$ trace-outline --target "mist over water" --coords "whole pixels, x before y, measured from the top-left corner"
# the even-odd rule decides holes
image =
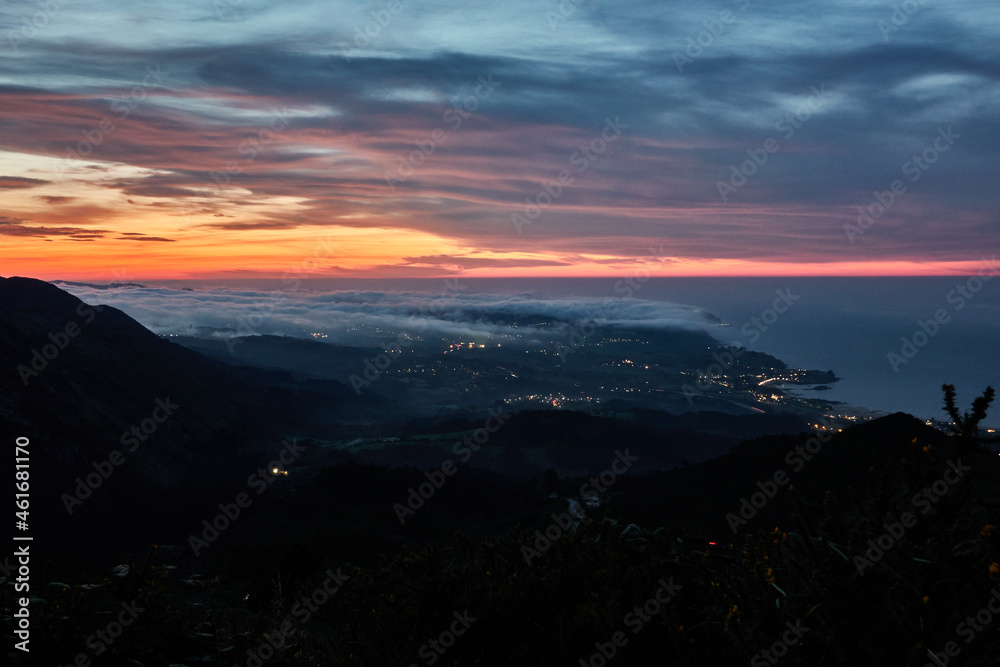
[[[198,289],[154,286],[102,289],[77,284],[66,288],[85,301],[118,307],[157,334],[226,338],[251,335],[275,335],[305,338],[316,337],[327,343],[372,346],[403,333],[422,344],[439,345],[442,339],[478,341],[516,340],[534,347],[557,335],[568,336],[570,328],[581,322],[593,322],[596,326],[629,329],[685,329],[708,330],[714,328],[715,319],[702,309],[663,301],[580,295],[572,297],[523,294],[485,294],[451,282],[451,288],[437,294],[419,290],[367,289],[295,289],[271,290],[243,286],[235,287],[203,286]]]
[[[271,314],[256,332],[296,335],[320,325],[344,334],[337,342],[372,345],[371,331],[351,338],[344,323],[366,323],[386,333],[409,326],[432,311],[430,330],[444,335],[497,336],[503,334],[502,315],[538,313],[574,320],[589,319],[628,326],[705,328],[723,342],[775,355],[793,368],[832,370],[843,379],[815,396],[888,412],[905,411],[922,418],[943,418],[941,384],[955,384],[963,410],[988,386],[1000,387],[1000,281],[958,277],[874,278],[657,278],[380,280],[308,279],[293,287],[279,280],[149,282],[148,290],[97,290],[75,287],[65,288],[86,301],[115,305],[157,333],[182,332],[187,325],[224,327],[261,309]],[[729,326],[715,326],[709,313]],[[895,353],[895,370],[887,355]],[[996,409],[988,422],[997,424]]]

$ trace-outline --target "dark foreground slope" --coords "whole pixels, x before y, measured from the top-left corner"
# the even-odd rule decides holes
[[[422,472],[342,465],[290,479],[292,493],[275,492],[267,504],[255,504],[196,560],[165,547],[149,551],[125,577],[95,575],[48,589],[37,619],[39,630],[59,639],[43,649],[56,662],[85,652],[87,635],[102,626],[101,613],[139,599],[144,616],[110,652],[111,664],[191,664],[350,665],[433,664],[532,665],[593,664],[648,665],[770,665],[776,655],[786,665],[926,665],[929,653],[960,649],[964,665],[993,666],[1000,636],[990,628],[1000,620],[988,605],[1000,591],[1000,517],[995,499],[1000,475],[996,453],[964,447],[902,414],[846,430],[826,443],[759,511],[731,533],[725,517],[775,469],[788,469],[787,452],[814,449],[808,434],[748,442],[720,461],[638,479],[620,474],[598,507],[574,512],[569,501],[587,480],[562,478],[534,484],[514,484],[471,468],[454,474],[401,523],[393,508],[429,478]],[[47,611],[65,605],[75,610],[67,615]]]
[[[1000,596],[1000,456],[943,434],[904,414],[893,415],[828,437],[807,433],[777,435],[773,419],[751,425],[770,435],[732,444],[748,422],[700,424],[704,414],[675,419],[636,411],[627,428],[616,429],[616,419],[576,413],[524,412],[486,441],[476,456],[485,461],[521,450],[524,459],[560,464],[532,479],[474,466],[391,467],[359,464],[329,453],[342,451],[322,437],[299,440],[306,452],[257,491],[246,476],[275,456],[290,433],[320,434],[346,426],[337,414],[366,411],[349,389],[338,394],[282,372],[227,366],[158,339],[113,308],[97,310],[36,281],[0,281],[0,426],[8,443],[20,435],[31,440],[33,549],[50,545],[47,556],[31,560],[32,662],[6,646],[11,664],[194,665],[513,665],[764,665],[900,665],[916,667],[960,654],[963,665],[994,666],[1000,640],[993,596]],[[671,445],[655,428],[697,431],[704,442],[717,435],[727,453],[713,460],[644,474],[630,457]],[[150,418],[157,427],[68,515],[60,496],[122,447],[121,434]],[[428,450],[483,422],[459,419],[397,423],[403,437],[425,438]],[[10,558],[0,561],[0,609],[8,628],[17,606]],[[35,375],[17,372],[46,343],[57,347]],[[169,398],[172,414],[157,422],[154,405]]]
[[[989,628],[1000,619],[988,606],[1000,593],[1000,462],[995,452],[959,442],[909,416],[897,414],[820,439],[811,434],[766,437],[746,442],[718,460],[639,478],[620,474],[600,496],[605,504],[573,516],[570,503],[587,479],[552,478],[533,489],[461,471],[400,526],[389,504],[405,500],[398,487],[419,485],[425,477],[372,468],[338,467],[300,488],[291,504],[256,516],[258,536],[281,521],[283,536],[301,539],[306,525],[321,526],[312,543],[324,543],[351,578],[317,613],[318,622],[290,627],[299,632],[281,657],[289,664],[313,658],[335,664],[428,664],[436,640],[456,613],[474,616],[474,627],[441,656],[442,664],[611,664],[632,665],[769,665],[821,665],[934,665],[928,654],[960,649],[964,665],[994,665],[1000,635]],[[284,596],[263,582],[280,579],[285,562],[277,545],[246,539],[230,543],[242,559],[269,573],[248,586],[251,603],[260,595],[274,603]],[[270,614],[257,602],[257,613],[272,630],[293,616],[294,601],[286,601]],[[245,660],[259,654],[253,641],[234,649]],[[392,548],[392,533],[406,537],[409,547]],[[763,493],[742,515],[741,498]],[[780,470],[788,481],[768,486]],[[460,530],[449,540],[446,529]]]
[[[657,524],[673,522],[719,541],[727,541],[750,526],[764,527],[787,523],[792,514],[794,496],[815,503],[822,502],[828,493],[833,493],[831,500],[841,511],[853,508],[852,497],[863,503],[874,491],[871,485],[884,490],[899,488],[916,449],[927,447],[932,451],[947,451],[948,436],[909,415],[897,413],[849,429],[841,433],[823,433],[761,437],[746,441],[726,455],[679,470],[646,477],[637,484],[629,498],[622,501],[621,510],[640,522]],[[971,475],[991,480],[998,468],[992,457],[988,455]],[[887,467],[886,478],[871,479],[872,471]],[[703,494],[705,488],[713,488],[713,494]],[[993,489],[991,481],[984,489]]]
[[[145,539],[163,531],[163,522],[179,524],[204,511],[205,504],[218,497],[223,489],[244,486],[246,475],[281,451],[283,440],[314,419],[316,396],[297,395],[282,386],[288,377],[251,371],[235,373],[230,367],[157,337],[116,308],[86,303],[48,283],[23,278],[0,279],[0,427],[8,443],[21,436],[30,439],[33,531],[63,545],[77,538],[100,535],[103,542]]]

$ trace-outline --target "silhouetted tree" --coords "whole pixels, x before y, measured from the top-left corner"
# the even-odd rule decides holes
[[[982,394],[973,401],[971,414],[968,410],[960,415],[955,402],[956,394],[954,385],[943,384],[942,388],[945,395],[945,410],[951,418],[953,423],[952,430],[960,444],[971,447],[993,442],[1000,442],[1000,436],[988,438],[980,435],[979,425],[986,416],[986,412],[995,395],[994,389],[989,385]]]

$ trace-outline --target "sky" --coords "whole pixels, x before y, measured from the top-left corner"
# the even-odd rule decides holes
[[[380,278],[657,275],[668,276],[928,275],[975,273],[998,248],[1000,205],[1000,13],[979,2],[932,0],[902,2],[753,0],[694,2],[534,0],[509,2],[176,0],[166,3],[88,0],[27,0],[0,5],[0,274],[70,280],[275,278],[285,275]]]

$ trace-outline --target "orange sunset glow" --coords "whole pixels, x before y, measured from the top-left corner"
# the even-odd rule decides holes
[[[0,230],[5,273],[51,278],[109,279],[116,271],[142,280],[281,275],[310,259],[311,275],[327,277],[696,276],[872,276],[965,274],[979,271],[996,228],[995,199],[988,174],[969,167],[984,146],[975,117],[950,123],[893,125],[893,139],[860,121],[873,99],[848,81],[786,87],[760,78],[766,94],[743,89],[689,90],[684,73],[641,76],[648,64],[622,47],[605,46],[609,60],[629,59],[635,73],[620,76],[609,68],[586,69],[574,55],[583,35],[557,32],[550,47],[528,59],[513,46],[467,57],[406,51],[406,74],[392,74],[391,53],[402,56],[402,35],[385,34],[379,48],[341,56],[325,54],[320,43],[210,51],[223,38],[201,31],[190,37],[207,48],[195,65],[154,48],[127,58],[81,63],[73,77],[33,76],[29,53],[41,54],[71,28],[57,22],[10,57],[0,92],[0,190],[4,202]],[[928,96],[948,94],[951,78],[917,79],[900,74],[900,86],[916,86]],[[554,95],[549,70],[578,81]],[[258,24],[249,20],[227,23],[236,41]]]

